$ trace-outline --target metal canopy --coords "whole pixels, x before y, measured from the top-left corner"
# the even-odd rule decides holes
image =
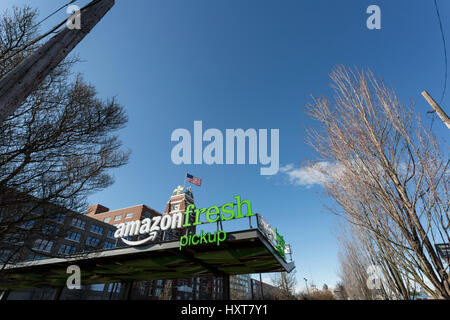
[[[293,262],[287,262],[278,255],[274,248],[258,229],[253,229],[228,233],[225,241],[219,247],[215,244],[206,244],[184,247],[179,251],[179,241],[164,242],[145,246],[120,248],[86,254],[81,256],[64,259],[54,258],[6,266],[0,281],[0,289],[16,290],[49,286],[56,287],[65,286],[69,274],[66,273],[68,265],[76,265],[80,267],[82,284],[92,284],[118,282],[187,278],[204,275],[230,275],[275,272],[291,272],[295,267]]]

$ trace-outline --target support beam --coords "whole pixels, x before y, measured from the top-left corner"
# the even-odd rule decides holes
[[[125,288],[124,289],[124,295],[123,299],[126,300],[131,300],[132,294],[132,292],[134,281],[130,280],[132,281],[128,281],[124,283],[123,283]]]
[[[70,29],[66,27],[49,40],[39,49],[4,77],[0,82],[0,124],[18,108],[25,100],[54,69],[85,37],[114,5],[115,0],[94,0],[81,10],[81,29]]]
[[[422,94],[427,101],[434,110],[445,124],[446,124],[447,128],[450,129],[450,120],[449,118],[439,105],[436,102],[429,94],[427,91],[423,91]]]
[[[222,299],[225,300],[231,300],[230,289],[230,275],[228,274],[223,274],[222,279]]]
[[[61,295],[63,291],[64,287],[58,287],[54,288],[54,291],[52,300],[60,300]]]
[[[260,278],[260,287],[261,295],[261,299],[264,300],[264,296],[263,287],[262,277],[261,273],[259,274]]]
[[[5,291],[1,291],[0,296],[0,301],[5,301],[7,300],[9,295],[9,291],[7,290],[3,290]]]

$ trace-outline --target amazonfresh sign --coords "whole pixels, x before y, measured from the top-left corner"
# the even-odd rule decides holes
[[[220,206],[212,206],[208,208],[197,208],[192,204],[188,205],[185,212],[182,212],[138,220],[119,224],[114,235],[115,238],[119,238],[125,243],[129,245],[141,245],[156,239],[158,234],[161,232],[185,228],[220,221],[227,221],[255,216],[251,208],[251,204],[249,200],[241,200],[241,196],[234,196],[236,203],[226,203]],[[180,249],[185,246],[207,243],[216,243],[218,246],[226,237],[226,233],[222,231],[211,234],[203,234],[203,230],[200,235],[194,234],[185,235],[180,238]],[[148,236],[144,239],[135,241],[128,239],[132,236]],[[247,210],[245,216],[243,210],[244,204]],[[194,221],[189,221],[192,216]]]

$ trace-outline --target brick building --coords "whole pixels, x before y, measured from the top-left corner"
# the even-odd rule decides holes
[[[194,196],[190,188],[177,187],[173,192],[165,206],[163,214],[143,204],[121,209],[112,210],[100,204],[96,204],[89,207],[85,215],[76,213],[62,214],[63,210],[55,210],[53,217],[47,224],[65,230],[62,235],[50,241],[36,242],[35,247],[38,252],[43,252],[42,256],[36,254],[25,256],[21,260],[34,260],[54,256],[62,256],[71,255],[98,250],[107,250],[126,246],[121,240],[113,239],[117,224],[171,214],[184,213],[188,205],[194,204]],[[8,292],[8,299],[27,300],[57,299],[66,300],[88,299],[111,300],[209,300],[222,299],[224,282],[221,276],[198,276],[190,278],[166,280],[151,280],[128,282],[120,282],[82,286],[81,290],[69,290],[65,288],[58,290],[54,288],[45,288]],[[249,275],[230,276],[230,297],[235,300],[250,299],[262,299],[261,285],[258,281],[251,279]],[[192,229],[182,229],[169,233],[158,235],[157,242],[175,240],[187,232],[196,230]],[[264,299],[273,295],[273,288],[263,284]],[[193,213],[191,220],[195,218]]]
[[[52,204],[48,204],[44,206],[34,205],[34,197],[29,197],[29,203],[22,205],[22,209],[28,207],[34,209],[23,216],[14,209],[10,210],[3,208],[0,214],[0,223],[8,229],[9,233],[1,235],[0,248],[0,262],[7,263],[14,263],[25,261],[80,254],[96,250],[111,249],[115,247],[117,242],[114,238],[115,227],[111,225]],[[17,222],[19,218],[21,222]]]
[[[182,279],[143,281],[133,283],[130,294],[130,299],[145,299],[188,300],[221,299],[222,289],[222,278],[210,276],[197,277]],[[174,190],[165,207],[163,214],[145,205],[139,205],[122,209],[112,210],[100,204],[96,204],[89,207],[86,216],[96,220],[116,226],[121,223],[144,219],[168,214],[171,215],[179,212],[184,213],[188,205],[194,204],[194,196],[190,188],[184,188],[180,186]],[[195,226],[183,229],[159,234],[156,241],[167,241],[179,239],[181,235],[191,231],[195,232]],[[191,217],[193,222],[194,217],[194,212]]]

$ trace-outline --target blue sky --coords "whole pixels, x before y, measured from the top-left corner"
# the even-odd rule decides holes
[[[161,212],[173,189],[183,183],[187,172],[203,179],[202,187],[193,187],[198,207],[205,207],[230,201],[236,194],[250,200],[254,208],[282,233],[293,248],[299,287],[303,287],[305,278],[321,287],[325,283],[333,287],[338,279],[337,247],[335,237],[335,217],[325,211],[322,204],[329,202],[307,171],[298,171],[296,180],[283,173],[269,177],[259,175],[259,165],[173,165],[170,156],[174,143],[170,141],[172,130],[185,128],[193,132],[194,120],[203,120],[203,128],[232,129],[237,128],[280,129],[280,166],[292,165],[298,169],[307,160],[316,156],[304,140],[304,126],[315,125],[301,112],[310,94],[331,95],[328,75],[337,64],[370,68],[396,90],[402,101],[413,99],[425,122],[430,124],[429,106],[419,93],[426,89],[439,101],[443,89],[444,63],[442,42],[433,2],[429,0],[342,0],[224,1],[214,0],[126,1],[116,0],[116,6],[74,51],[85,61],[76,67],[97,89],[100,97],[116,96],[124,106],[129,117],[128,127],[119,133],[124,145],[133,152],[129,164],[113,172],[116,182],[113,186],[90,197],[90,203],[100,203],[113,210],[143,203]],[[1,0],[0,10],[25,3],[38,7],[42,18],[67,1]],[[382,30],[366,29],[366,8],[374,3],[381,7]],[[449,1],[439,0],[444,29],[449,43],[450,5]],[[66,17],[63,12],[43,23],[43,31]],[[436,120],[433,128],[436,134],[443,136],[448,134],[440,120]],[[442,103],[444,109],[450,98],[449,92]],[[76,1],[81,6],[89,1]]]

